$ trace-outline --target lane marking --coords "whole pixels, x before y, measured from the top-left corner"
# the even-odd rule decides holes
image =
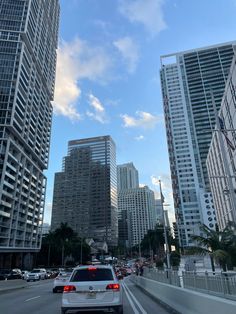
[[[133,299],[136,304],[141,311],[142,314],[147,314],[147,313],[139,302],[133,294],[128,287],[125,282],[123,283],[128,292]]]
[[[42,297],[40,296],[35,296],[37,297],[33,297],[26,300],[24,301],[26,302],[36,299]]]
[[[126,287],[124,285],[124,281],[123,283],[123,287],[128,300],[135,314],[139,314],[139,312],[136,308],[134,304],[127,291],[126,292]]]

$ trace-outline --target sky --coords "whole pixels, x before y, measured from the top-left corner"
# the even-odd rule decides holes
[[[60,0],[61,10],[58,51],[55,95],[53,103],[54,111],[51,137],[50,156],[48,169],[45,173],[47,177],[47,189],[44,222],[50,223],[53,194],[54,174],[61,171],[63,157],[67,155],[67,145],[69,140],[106,135],[110,135],[116,143],[117,164],[133,162],[139,172],[140,184],[149,186],[158,196],[159,192],[158,180],[161,178],[163,193],[169,214],[170,221],[174,221],[174,213],[167,146],[159,75],[161,55],[222,43],[236,39],[236,0],[97,0]]]

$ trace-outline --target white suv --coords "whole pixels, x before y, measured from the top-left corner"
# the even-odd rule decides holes
[[[44,269],[34,269],[26,275],[26,278],[27,282],[32,280],[33,281],[39,280],[46,279],[46,270]]]
[[[63,291],[61,314],[70,313],[76,313],[79,311],[102,311],[112,313],[123,314],[122,295],[122,288],[111,266],[96,265],[98,266],[80,266],[75,268]]]

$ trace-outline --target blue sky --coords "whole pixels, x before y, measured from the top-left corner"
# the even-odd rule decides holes
[[[61,171],[62,159],[67,153],[67,144],[69,140],[104,135],[111,135],[117,145],[117,163],[133,162],[139,172],[140,183],[148,185],[154,191],[158,192],[157,178],[161,178],[166,202],[170,204],[169,211],[170,218],[173,219],[173,207],[168,157],[159,78],[160,56],[166,54],[220,43],[235,40],[236,18],[236,0],[97,0],[61,0],[61,21],[60,26],[56,84],[51,142],[49,167],[46,173],[48,179],[44,222],[50,222],[54,179],[54,173]]]

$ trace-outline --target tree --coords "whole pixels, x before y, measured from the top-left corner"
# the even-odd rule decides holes
[[[69,242],[76,238],[77,234],[75,233],[71,227],[69,227],[67,223],[61,223],[60,227],[56,229],[54,233],[55,237],[61,245],[61,265],[64,266],[64,261],[65,251],[68,255],[69,254],[68,250],[69,246]]]
[[[159,254],[157,253],[163,252],[164,248],[164,234],[163,236],[164,230],[162,225],[157,225],[154,230],[148,230],[147,234],[146,234],[141,242],[141,248],[142,250],[147,252],[148,254],[152,250],[154,254]]]
[[[51,249],[52,247],[55,243],[55,234],[53,232],[49,231],[49,233],[45,235],[44,240],[43,238],[43,243],[47,246],[48,246],[47,264],[48,267],[50,265]]]
[[[90,253],[90,248],[83,239],[79,238],[75,232],[65,223],[61,223],[60,227],[53,231],[45,235],[42,239],[42,244],[41,249],[38,255],[37,261],[38,265],[60,265],[64,266],[65,257],[70,256],[76,261],[80,261],[81,253],[81,243],[82,245],[82,252],[83,262],[89,261]]]
[[[203,233],[203,236],[195,235],[190,236],[199,246],[192,247],[189,251],[190,252],[201,254],[205,254],[208,253],[210,257],[211,261],[212,271],[215,272],[215,263],[217,260],[225,272],[227,267],[230,263],[232,259],[231,252],[232,249],[235,249],[235,237],[233,229],[233,224],[229,223],[223,231],[219,231],[217,226],[215,231],[211,229],[205,225],[200,225],[200,229]]]

